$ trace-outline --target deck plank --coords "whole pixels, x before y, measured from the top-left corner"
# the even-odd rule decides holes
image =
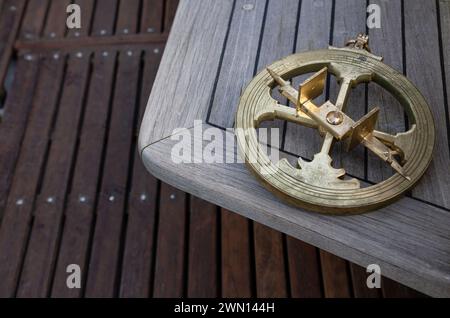
[[[53,116],[57,109],[57,99],[63,75],[64,60],[61,58],[57,60],[47,57],[41,64],[35,94],[31,108],[30,118],[27,126],[10,191],[0,230],[0,278],[2,282],[0,286],[0,296],[5,297],[12,297],[15,293],[31,225],[33,207],[39,184],[42,171],[45,165],[46,154],[48,148]],[[27,72],[36,72],[38,61],[33,61],[31,65],[22,58],[18,63],[18,83],[13,84],[13,93],[15,89],[27,89],[28,83],[32,81]],[[20,95],[26,98],[27,94],[20,90]],[[5,198],[5,193],[1,193],[0,198]]]
[[[231,128],[234,124],[234,119],[240,96],[242,90],[250,79],[254,76],[256,69],[258,53],[266,8],[266,1],[255,1],[237,0],[235,6],[232,18],[222,64],[218,74],[217,84],[213,93],[214,97],[209,118],[209,123],[224,128]],[[244,9],[245,5],[253,6],[253,9],[249,10]]]
[[[330,39],[330,31],[333,11],[332,13],[333,1],[311,0],[302,0],[301,6],[296,43],[295,52],[299,52],[322,49],[328,47]],[[320,146],[322,139],[317,131],[291,123],[287,123],[285,136],[283,142],[285,151],[307,158],[312,158],[314,154],[320,151]],[[295,87],[301,83],[300,79],[294,79]],[[324,98],[318,100],[325,102]],[[305,80],[305,75],[300,78]]]
[[[109,131],[100,191],[91,253],[89,262],[88,275],[86,286],[86,297],[112,297],[117,295],[118,278],[120,270],[120,260],[123,229],[126,222],[125,208],[128,196],[127,191],[127,185],[129,178],[129,163],[132,145],[136,107],[136,97],[138,89],[140,62],[140,51],[123,51],[119,53],[117,75],[115,84]]]
[[[251,251],[249,237],[249,221],[241,216],[222,208],[221,215],[222,232],[221,243],[222,254],[221,258],[222,280],[222,292],[221,296],[225,298],[246,298],[254,296],[253,292],[252,281],[253,274],[252,269],[250,255]]]
[[[64,84],[54,130],[52,134],[52,140],[41,188],[34,211],[34,218],[26,254],[19,283],[18,292],[18,297],[45,297],[49,294],[54,266],[56,260],[65,203],[71,175],[73,162],[76,152],[76,141],[78,137],[78,128],[83,112],[83,99],[89,75],[89,55],[80,57],[73,55],[68,58]]]
[[[154,279],[153,294],[152,296],[158,298],[176,298],[185,296],[186,266],[186,261],[185,256],[186,252],[186,228],[187,216],[186,205],[187,195],[183,192],[166,184],[162,184],[161,189],[159,218]]]
[[[40,36],[45,24],[47,11],[49,6],[49,0],[28,0],[28,2],[22,23],[21,25],[20,38],[26,40],[36,39]]]
[[[286,298],[289,292],[287,286],[288,277],[287,277],[284,254],[283,238],[283,234],[279,232],[255,222],[253,226],[254,232],[255,267],[256,287],[257,297],[264,298]]]
[[[318,249],[315,247],[287,235],[287,257],[289,264],[289,272],[291,293],[291,297],[296,298],[318,298],[323,297],[321,276],[321,272]]]
[[[116,57],[114,52],[108,52],[108,57],[99,52],[93,57],[92,68],[92,77],[90,82],[84,118],[81,130],[80,143],[69,195],[65,215],[65,219],[60,248],[53,281],[52,292],[52,297],[80,297],[83,293],[87,270],[87,261],[96,204],[96,197],[100,174],[109,110]],[[80,266],[83,279],[82,289],[69,289],[66,284],[67,274],[66,269],[71,264],[76,264]]]
[[[404,7],[405,31],[406,73],[408,77],[417,87],[424,96],[430,107],[435,121],[436,135],[435,151],[433,155],[433,159],[425,175],[413,190],[412,195],[420,199],[448,209],[450,208],[450,172],[448,168],[450,164],[449,146],[447,124],[449,119],[445,109],[444,90],[442,76],[436,6],[436,1],[422,1],[412,0]],[[423,20],[423,12],[427,12],[427,18]]]
[[[128,205],[128,219],[125,242],[122,270],[120,296],[123,297],[146,297],[150,296],[152,281],[154,250],[155,224],[157,210],[158,194],[158,181],[153,177],[146,174],[140,157],[136,148],[134,157],[132,181]],[[151,50],[144,53],[144,67],[140,101],[139,118],[139,125],[145,110],[146,100],[151,90],[157,71],[161,54]],[[137,137],[138,125],[134,130]]]
[[[140,28],[140,33],[161,33],[162,31],[164,3],[164,0],[142,0],[142,12]]]
[[[219,235],[218,208],[212,204],[195,197],[191,197],[190,212],[188,269],[187,284],[187,296],[191,298],[210,298],[219,297],[218,267],[219,253],[218,247]]]
[[[91,35],[94,36],[109,36],[114,34],[115,30],[116,19],[118,6],[118,0],[96,0],[96,6],[92,28],[93,28]]]

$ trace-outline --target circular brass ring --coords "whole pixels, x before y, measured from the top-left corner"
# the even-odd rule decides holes
[[[378,60],[355,50],[327,49],[325,50],[313,51],[291,55],[270,65],[269,68],[275,71],[285,79],[289,79],[304,74],[318,71],[324,67],[329,67],[331,63],[350,65],[354,67],[360,67],[373,72],[372,80],[395,96],[407,113],[410,121],[416,125],[417,132],[411,157],[403,167],[410,177],[410,181],[397,174],[377,184],[359,189],[337,189],[323,188],[309,184],[285,172],[270,160],[258,142],[256,130],[259,124],[254,119],[264,105],[273,104],[274,100],[271,95],[271,91],[275,85],[274,80],[266,70],[261,71],[248,85],[242,95],[237,112],[235,128],[239,150],[251,172],[272,192],[295,206],[318,212],[329,214],[352,214],[365,212],[379,208],[391,202],[413,186],[425,172],[431,161],[435,140],[435,131],[433,118],[429,107],[421,93],[405,76]],[[275,117],[267,116],[267,121]]]

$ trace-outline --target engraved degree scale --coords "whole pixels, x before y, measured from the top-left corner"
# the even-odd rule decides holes
[[[368,36],[359,34],[356,39],[348,42],[346,47],[307,52],[291,55],[272,64],[254,78],[242,94],[236,117],[236,133],[239,147],[248,167],[268,189],[292,204],[314,211],[333,214],[343,214],[367,212],[387,204],[412,187],[425,172],[432,158],[435,136],[435,128],[431,112],[424,98],[414,85],[404,76],[392,68],[382,63],[382,58],[371,53],[368,44]],[[285,158],[276,163],[271,161],[259,143],[256,130],[261,122],[277,118],[315,129],[323,136],[323,144],[320,152],[316,154],[310,163],[299,157],[297,166],[292,166]],[[352,88],[371,81],[375,82],[395,96],[407,113],[410,123],[410,130],[392,135],[375,129],[380,108],[375,107],[361,118],[352,118],[345,113],[346,104]],[[347,177],[345,170],[332,167],[330,153],[332,145],[336,141],[344,143],[346,151],[352,151],[357,145],[361,144],[391,167],[395,173],[388,179],[374,185],[362,187],[359,180]],[[334,75],[340,85],[339,93],[335,102],[327,101],[321,105],[316,105],[313,100],[322,94],[328,73]],[[282,95],[295,105],[295,108],[281,104],[271,96],[271,90],[277,86]],[[302,83],[297,91],[288,80],[300,75],[313,72],[315,74]]]

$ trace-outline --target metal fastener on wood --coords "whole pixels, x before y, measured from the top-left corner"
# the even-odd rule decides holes
[[[110,202],[114,202],[115,201],[115,197],[114,196],[110,196],[109,199]]]
[[[147,199],[147,195],[146,194],[142,194],[140,197],[141,202],[142,201],[146,201]]]
[[[171,194],[170,197],[171,200],[174,200],[176,198],[175,194]]]
[[[249,11],[254,9],[254,5],[252,4],[244,4],[242,8],[244,9],[242,10]]]
[[[16,201],[16,205],[21,206],[24,204],[24,199],[19,199]]]
[[[54,197],[48,197],[46,201],[48,202],[46,203],[51,203],[49,204],[54,203],[55,199]]]

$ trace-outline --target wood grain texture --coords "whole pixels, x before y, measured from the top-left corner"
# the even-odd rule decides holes
[[[195,197],[191,197],[190,204],[189,246],[188,253],[187,297],[194,298],[211,298],[218,297],[220,292],[219,287],[218,263],[219,257],[218,240],[220,243],[219,233],[220,231],[218,219],[218,208],[212,204]]]
[[[36,90],[31,108],[31,112],[26,131],[22,143],[22,149],[18,158],[13,180],[11,186],[0,229],[0,278],[3,282],[0,286],[0,296],[5,297],[11,297],[15,294],[31,225],[33,208],[42,172],[45,166],[46,156],[50,138],[52,120],[57,107],[57,99],[63,77],[63,68],[65,63],[63,59],[56,60],[48,57],[41,63]],[[22,65],[31,69],[29,63],[23,64],[19,60],[18,71],[26,72]],[[23,199],[23,204],[18,206],[19,201]],[[40,63],[36,61],[32,63]],[[2,198],[4,194],[0,194]]]
[[[320,254],[323,282],[324,294],[326,298],[351,298],[351,291],[349,278],[348,271],[348,266],[347,262],[343,259],[336,256],[325,251],[321,251]]]
[[[264,298],[285,298],[288,296],[287,279],[288,281],[284,259],[283,235],[279,232],[258,223],[254,223],[254,241],[255,259],[256,285],[257,297]]]
[[[173,112],[167,112],[165,108],[147,108],[139,139],[139,149],[141,150],[148,145],[165,137],[170,136],[175,128],[182,127],[191,127],[195,119],[205,118],[207,113],[206,105],[210,98],[209,93],[213,88],[222,50],[233,5],[233,0],[216,1],[212,0],[180,1],[179,12],[175,20],[173,28],[177,30],[171,33],[170,42],[166,48],[149,102],[154,105],[169,105]],[[188,101],[184,96],[191,96]],[[185,92],[181,95],[177,92]]]
[[[329,44],[333,2],[320,0],[302,0],[301,5],[298,27],[298,32],[296,42],[295,52],[301,52],[311,50],[316,50],[326,48]],[[287,123],[284,141],[284,150],[291,153],[307,158],[312,158],[314,154],[320,151],[320,146],[322,139],[317,131],[291,123]],[[308,76],[303,76],[293,81],[296,87]],[[324,102],[326,98],[317,99]]]
[[[27,40],[34,39],[40,36],[45,23],[47,10],[49,5],[49,0],[29,0],[26,9],[24,17],[22,22],[20,34],[20,38]]]
[[[323,297],[322,287],[321,270],[318,249],[306,243],[289,236],[287,238],[287,257],[289,261],[289,273],[290,279],[291,297],[296,298],[318,298]]]
[[[17,76],[15,77],[13,85],[15,88],[11,90],[5,100],[4,109],[5,112],[0,127],[0,190],[0,212],[4,208],[11,183],[17,158],[19,154],[20,146],[25,130],[28,116],[32,101],[35,83],[38,71],[39,63],[34,55],[34,61],[28,61],[23,58],[20,59],[17,66]],[[20,83],[25,83],[25,85],[20,85]]]
[[[350,264],[350,271],[352,283],[353,294],[355,298],[377,298],[381,297],[381,293],[379,289],[375,288],[371,289],[367,287],[367,280],[369,273],[367,273],[365,268],[354,264]],[[385,288],[382,283],[382,288]]]
[[[76,141],[78,137],[78,127],[81,120],[84,106],[84,96],[89,74],[89,56],[79,57],[74,55],[69,57],[59,109],[54,130],[52,134],[52,143],[50,147],[45,172],[39,194],[35,206],[33,223],[22,270],[17,295],[19,297],[47,297],[50,291],[52,275],[55,265],[64,210],[76,149]]]
[[[377,28],[369,29],[370,45],[373,49],[373,53],[378,55],[383,55],[384,62],[403,74],[402,12],[401,7],[401,1],[397,0],[395,1],[371,1],[371,3],[379,5],[383,19],[381,28]],[[381,108],[378,120],[378,130],[393,133],[405,131],[405,120],[404,111],[397,100],[390,94],[379,86],[374,84],[369,84],[367,93],[368,95],[368,107],[372,107],[377,106]],[[367,172],[367,180],[374,182],[379,182],[388,178],[393,174],[392,169],[369,151],[368,157]]]
[[[86,297],[114,297],[118,292],[121,248],[124,224],[126,224],[126,218],[125,209],[128,196],[126,189],[129,178],[129,162],[132,151],[132,144],[137,103],[136,98],[138,90],[139,70],[141,65],[140,51],[129,51],[120,52],[111,113],[110,126],[104,164],[95,225],[86,286]]]
[[[436,137],[435,150],[432,162],[421,182],[415,188],[412,193],[413,196],[446,208],[450,208],[450,169],[450,160],[447,125],[449,120],[445,104],[440,55],[439,38],[437,23],[436,1],[424,1],[411,0],[405,7],[405,31],[406,73],[409,79],[414,83],[424,96],[431,108],[435,123],[436,131]],[[427,19],[423,19],[423,12],[427,12]]]
[[[153,291],[153,297],[158,298],[171,298],[184,297],[185,289],[184,283],[186,279],[185,275],[186,261],[185,257],[186,231],[187,214],[186,207],[186,194],[181,191],[166,184],[162,184],[161,188],[160,209],[158,227],[155,269]]]
[[[247,298],[253,296],[252,277],[253,275],[251,261],[251,253],[249,235],[249,221],[241,216],[230,211],[222,209],[221,214],[222,234],[221,243],[222,257],[221,261],[222,277],[222,297],[227,298]]]
[[[363,266],[367,264],[376,263],[381,266],[385,275],[412,287],[432,295],[449,295],[448,282],[445,277],[449,271],[449,245],[450,240],[447,229],[450,223],[448,212],[422,202],[406,197],[387,207],[369,214],[343,217],[335,217],[306,212],[287,205],[278,200],[261,186],[256,179],[252,177],[243,164],[176,164],[166,159],[176,141],[167,138],[146,148],[143,154],[144,163],[149,171],[171,184],[175,184],[182,189],[202,198],[276,229]]]
[[[121,280],[120,297],[149,297],[151,291],[154,253],[155,237],[157,206],[159,192],[159,183],[155,178],[145,174],[145,169],[140,159],[137,149],[134,149],[133,171],[130,194],[128,202],[128,217],[125,241]],[[139,109],[139,118],[138,122],[140,125],[145,108],[147,98],[150,93],[157,71],[161,54],[157,54],[152,51],[146,51],[144,58],[144,66]],[[137,137],[138,126],[137,124],[133,132]],[[157,47],[162,51],[163,47]]]
[[[92,27],[93,29],[92,36],[103,36],[112,35],[114,32],[117,13],[118,4],[118,0],[97,0],[96,3],[94,18]]]
[[[219,71],[209,118],[211,124],[226,128],[233,128],[235,114],[239,100],[241,92],[250,79],[254,76],[257,63],[257,59],[266,7],[266,1],[250,0],[252,1],[237,0],[235,5],[228,37],[223,57],[223,62]],[[254,6],[253,10],[246,10],[242,7],[246,4]]]
[[[162,32],[163,15],[164,5],[164,0],[142,0],[142,11],[140,29],[140,33],[158,33]]]
[[[53,278],[52,297],[80,297],[85,289],[84,282],[86,281],[88,253],[94,217],[97,191],[99,180],[110,103],[114,70],[116,59],[115,54],[111,53],[110,55],[97,54],[93,57],[91,81],[86,103],[85,115],[81,128],[80,143],[71,184],[71,188],[65,213],[65,219],[55,272]],[[71,264],[79,264],[83,279],[82,289],[69,289],[66,284],[67,276],[67,267]]]

